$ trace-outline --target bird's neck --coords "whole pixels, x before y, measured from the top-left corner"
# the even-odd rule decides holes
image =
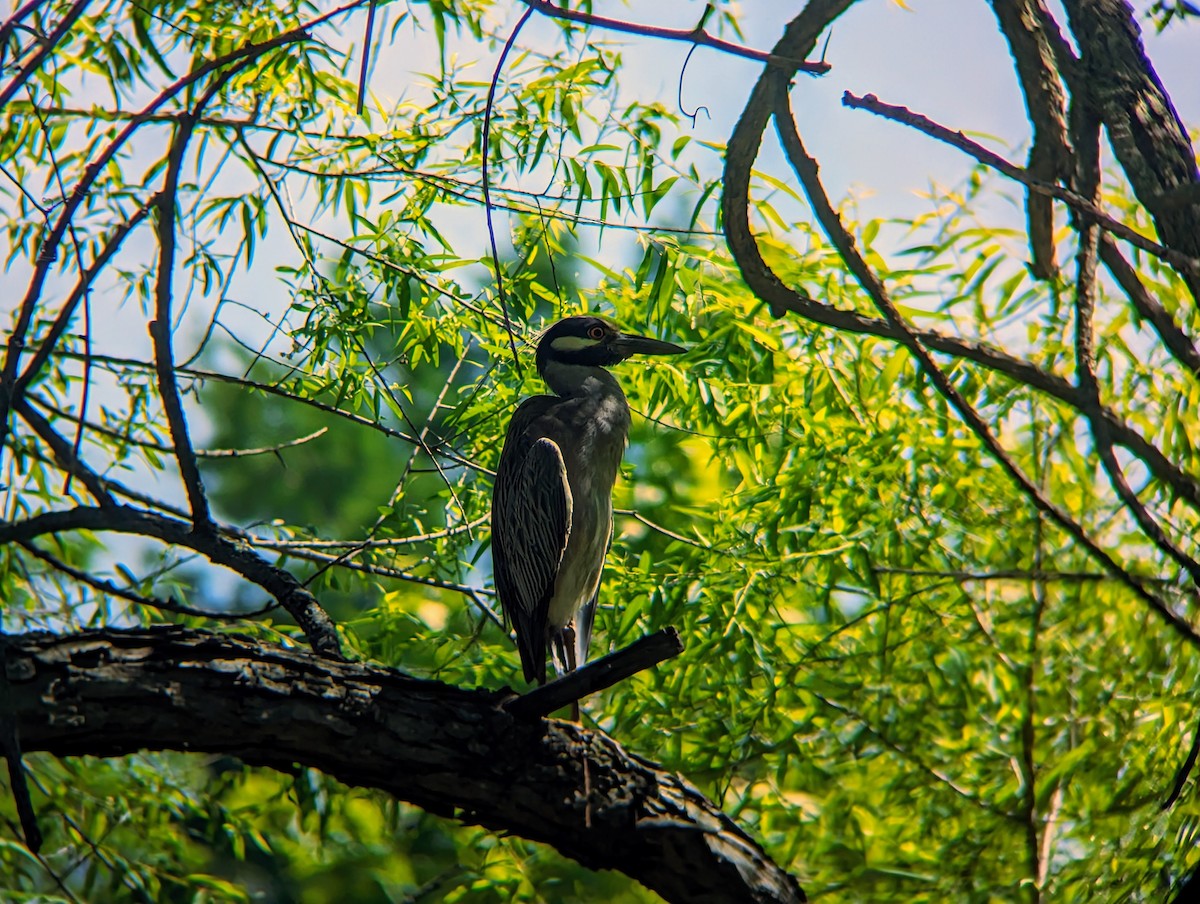
[[[552,361],[547,363],[541,374],[542,378],[553,392],[560,397],[568,398],[582,396],[609,396],[614,395],[623,398],[623,394],[617,381],[607,369],[598,366],[571,364]]]

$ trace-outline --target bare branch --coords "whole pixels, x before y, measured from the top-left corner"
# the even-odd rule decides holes
[[[275,608],[278,604],[272,604],[256,610],[240,612],[221,612],[196,609],[174,601],[153,597],[148,597],[117,585],[66,563],[41,549],[32,542],[24,541],[18,544],[39,560],[77,582],[89,586],[107,596],[118,598],[137,605],[186,616],[217,620],[243,620],[263,615]]]
[[[884,103],[871,93],[860,98],[847,91],[843,95],[843,104],[852,108],[865,109],[878,115],[910,126],[936,139],[962,150],[982,164],[993,168],[1028,187],[1032,191],[1060,200],[1092,219],[1106,230],[1151,254],[1164,260],[1185,274],[1200,275],[1200,259],[1170,248],[1144,236],[1107,214],[1093,202],[1067,189],[1035,179],[1030,173],[966,137],[961,131],[953,131],[905,107]]]
[[[669,627],[639,639],[623,648],[591,662],[527,693],[504,703],[504,708],[515,715],[524,718],[544,717],[587,696],[601,691],[683,652],[684,646],[675,628]]]
[[[198,379],[227,383],[293,401],[406,442],[419,445],[416,438],[404,432],[362,416],[312,398],[297,395],[281,387],[236,376],[193,368],[177,367],[177,373]],[[153,364],[135,359],[98,355],[92,356],[96,362],[116,367],[128,367],[149,370],[153,369]],[[431,448],[440,455],[462,466],[487,474],[493,474],[493,472],[450,450],[435,445]],[[74,357],[74,353],[62,352],[63,357]]]
[[[18,522],[0,521],[0,545],[10,542],[28,542],[40,536],[78,530],[105,531],[145,536],[173,545],[192,549],[206,556],[211,562],[228,568],[270,593],[297,622],[315,651],[320,655],[332,659],[341,659],[340,645],[335,627],[311,593],[289,572],[270,563],[244,544],[214,533],[204,534],[195,532],[187,522],[125,505],[115,505],[102,508],[80,506],[73,509],[45,512]]]
[[[176,378],[172,334],[172,303],[179,180],[185,153],[199,114],[229,79],[251,61],[247,56],[235,62],[219,73],[191,110],[179,117],[169,151],[164,186],[156,196],[157,220],[155,225],[158,238],[159,252],[155,290],[155,319],[148,325],[154,348],[155,368],[159,392],[172,439],[175,457],[188,496],[194,530],[199,533],[214,533],[216,529],[209,508],[196,456],[192,446]]]
[[[119,430],[113,429],[92,421],[83,421],[73,413],[62,409],[40,398],[31,395],[30,397],[36,405],[58,417],[77,423],[81,423],[88,431],[108,437],[122,443],[157,452],[173,454],[175,447],[140,438]],[[328,433],[328,428],[324,427],[297,438],[262,447],[240,449],[236,448],[224,449],[194,449],[194,455],[199,459],[237,459],[255,456],[277,454],[286,449],[306,444]]]
[[[812,74],[824,74],[833,67],[823,62],[809,62],[801,58],[792,58],[780,55],[776,52],[765,52],[713,37],[702,26],[691,29],[677,29],[644,25],[592,14],[559,6],[548,0],[521,0],[529,7],[547,16],[581,23],[600,28],[643,36],[683,42],[710,47],[723,52],[772,65],[794,72],[802,71]]]
[[[521,29],[529,19],[533,11],[532,7],[525,10],[510,34],[497,61],[489,87],[484,110],[484,118],[480,143],[481,169],[481,180],[486,222],[498,299],[518,379],[522,378],[523,371],[516,343],[516,338],[508,310],[507,299],[494,225],[490,191],[489,160],[491,125],[495,93],[505,61]]]

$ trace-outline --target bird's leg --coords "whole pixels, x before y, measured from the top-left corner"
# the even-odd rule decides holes
[[[548,645],[551,663],[556,678],[560,678],[567,673],[566,656],[564,646],[564,640],[561,629],[548,629]]]
[[[561,677],[569,672],[574,671],[577,666],[575,647],[575,628],[573,622],[560,629],[550,631],[549,644],[551,655],[551,660],[557,677]],[[580,713],[578,700],[571,703],[571,720],[580,723]]]
[[[573,621],[563,627],[561,634],[561,640],[563,647],[564,658],[566,665],[566,671],[574,671],[577,667],[575,641],[575,626]]]
[[[561,635],[564,656],[567,671],[574,671],[577,667],[575,645],[575,626],[573,621],[563,628]],[[581,724],[579,700],[574,700],[571,705],[571,721]],[[589,823],[590,821],[590,810],[589,812]]]

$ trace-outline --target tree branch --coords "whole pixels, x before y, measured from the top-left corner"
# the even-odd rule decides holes
[[[281,33],[260,43],[249,42],[226,54],[206,62],[162,90],[137,114],[131,118],[100,154],[90,161],[64,201],[55,224],[42,239],[26,293],[18,310],[17,323],[9,339],[3,366],[0,370],[0,448],[7,436],[11,397],[27,330],[34,315],[51,265],[57,257],[57,248],[71,223],[77,210],[89,196],[91,186],[133,134],[165,104],[192,84],[225,67],[252,59],[278,47],[309,39],[308,30],[363,4],[368,0],[353,0],[315,18],[305,24]]]
[[[839,309],[805,295],[784,284],[764,260],[749,222],[749,195],[751,174],[770,115],[768,93],[775,81],[786,86],[787,74],[776,70],[766,70],[757,83],[727,145],[722,202],[722,219],[730,252],[749,288],[769,306],[775,317],[790,312],[834,329],[904,342],[902,332],[886,320]],[[936,352],[970,360],[1061,401],[1077,411],[1082,411],[1083,401],[1078,388],[1064,378],[985,343],[908,326],[921,345]],[[1103,415],[1115,441],[1137,456],[1174,494],[1200,510],[1200,481],[1186,472],[1115,413],[1105,407]],[[781,45],[806,32],[814,43],[817,35],[853,1],[810,4],[785,35]],[[981,147],[980,151],[1017,173],[1025,172]],[[1113,232],[1124,230],[1126,239],[1148,241],[1117,222]],[[818,17],[804,29],[798,23],[809,15]],[[1110,219],[1101,211],[1087,211],[1099,219]],[[1066,192],[1056,186],[1044,186],[1048,192]],[[1155,245],[1167,255],[1176,254]]]
[[[1132,228],[1108,215],[1092,201],[1072,191],[1037,179],[1030,173],[966,137],[961,131],[954,131],[904,107],[885,103],[872,94],[859,97],[847,91],[843,95],[843,105],[853,108],[865,109],[880,116],[908,125],[928,135],[963,151],[981,163],[995,169],[1034,192],[1060,200],[1094,220],[1106,230],[1170,264],[1185,275],[1200,275],[1200,259],[1193,255],[1189,255],[1145,237]]]
[[[1069,81],[1073,92],[1082,94],[1105,127],[1111,145],[1137,197],[1148,210],[1165,244],[1194,260],[1200,257],[1200,198],[1193,194],[1200,175],[1188,134],[1145,52],[1131,6],[1124,0],[1064,0],[1070,28],[1080,51],[1078,77]],[[1181,271],[1195,299],[1200,300],[1200,271],[1190,269]],[[1164,203],[1179,197],[1191,198],[1183,203]]]
[[[831,66],[823,62],[808,62],[802,57],[794,58],[779,55],[778,51],[766,52],[729,42],[711,35],[702,26],[691,29],[677,29],[645,25],[597,15],[557,5],[549,0],[522,0],[528,7],[549,17],[587,24],[599,28],[710,47],[729,54],[781,67],[794,73],[800,71],[812,74],[823,74],[831,70]]]
[[[289,572],[270,563],[245,544],[231,540],[217,533],[205,534],[196,533],[187,522],[124,505],[115,505],[102,508],[80,506],[73,509],[45,512],[17,522],[0,521],[0,544],[29,541],[39,536],[77,530],[106,531],[145,536],[201,553],[214,563],[228,568],[270,593],[296,621],[317,654],[335,659],[341,659],[340,645],[335,626],[312,594]]]
[[[1115,452],[1113,439],[1101,412],[1101,389],[1096,375],[1094,327],[1096,276],[1100,242],[1099,228],[1085,215],[1075,214],[1074,220],[1079,239],[1075,293],[1075,346],[1077,378],[1084,404],[1083,412],[1088,419],[1102,464],[1113,488],[1142,531],[1156,547],[1189,574],[1193,582],[1200,588],[1200,565],[1171,540],[1128,483]],[[1072,186],[1085,197],[1097,199],[1101,179],[1099,137],[1100,124],[1090,108],[1077,109],[1073,124],[1073,134],[1076,163]]]
[[[502,708],[499,693],[463,689],[372,666],[320,659],[308,653],[205,632],[160,628],[59,635],[38,634],[9,637],[8,673],[13,711],[26,752],[41,750],[61,756],[110,756],[165,749],[234,755],[251,764],[291,771],[296,763],[320,770],[349,785],[376,788],[433,812],[545,843],[590,868],[619,870],[671,901],[692,904],[805,901],[800,886],[721,810],[683,779],[626,752],[609,736],[567,722],[517,719]]]
[[[957,389],[903,319],[882,283],[857,250],[852,236],[846,231],[819,181],[817,163],[807,153],[801,140],[784,86],[777,86],[775,98],[775,124],[786,155],[803,186],[817,219],[851,270],[887,320],[903,333],[902,344],[910,351],[939,393],[954,409],[992,457],[1010,477],[1025,497],[1054,522],[1095,560],[1130,590],[1186,642],[1200,650],[1200,637],[1188,622],[1179,616],[1161,599],[1096,543],[1070,515],[1051,500],[1034,484],[1005,450],[982,417]]]
[[[1054,183],[1068,171],[1069,154],[1065,114],[1066,100],[1052,44],[1039,17],[1036,0],[989,0],[1001,29],[1009,44],[1033,132],[1033,139],[1026,168],[1031,176],[1041,182]],[[1051,198],[1028,189],[1026,198],[1027,218],[1031,252],[1031,270],[1038,278],[1049,279],[1056,275],[1055,246],[1053,235],[1054,216]]]
[[[59,48],[60,43],[75,22],[83,13],[92,0],[77,0],[65,12],[53,31],[47,35],[38,39],[40,47],[0,93],[0,109],[4,109],[33,73],[38,70],[49,55]],[[4,32],[8,32],[31,8],[28,4],[24,9],[18,11],[5,24]]]
[[[1146,289],[1137,271],[1124,256],[1114,242],[1106,235],[1101,235],[1099,254],[1101,260],[1140,316],[1150,323],[1171,355],[1191,372],[1195,377],[1200,378],[1200,350],[1161,303]]]
[[[559,678],[505,703],[504,708],[515,715],[526,718],[546,716],[569,704],[575,703],[584,697],[611,686],[682,652],[684,647],[676,629],[669,627],[643,637],[623,648],[577,668]]]
[[[51,450],[58,465],[68,477],[78,477],[95,500],[102,506],[108,506],[116,504],[104,484],[104,480],[82,461],[76,454],[73,446],[54,429],[53,425],[30,405],[27,398],[22,398],[16,403],[15,410]]]

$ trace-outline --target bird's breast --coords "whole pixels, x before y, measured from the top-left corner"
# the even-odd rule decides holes
[[[574,416],[564,420],[577,426],[561,435],[560,447],[563,454],[573,501],[570,535],[557,576],[547,620],[553,627],[560,627],[570,622],[579,608],[591,600],[597,590],[612,529],[612,491],[626,444],[630,421],[629,410],[622,396],[583,400]]]

